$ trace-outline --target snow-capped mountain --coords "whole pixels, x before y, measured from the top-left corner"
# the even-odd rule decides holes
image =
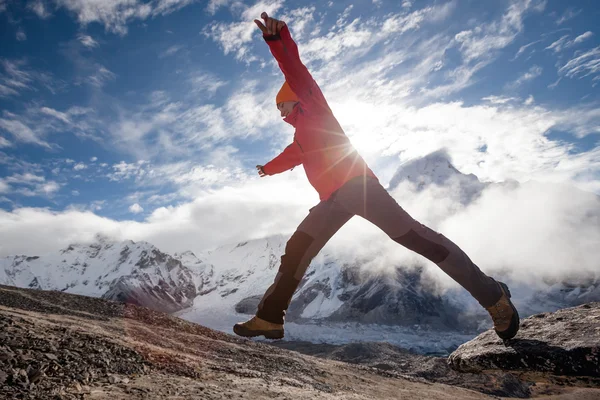
[[[168,312],[173,312],[189,306],[197,294],[197,287],[201,278],[193,272],[200,269],[197,265],[195,269],[187,268],[177,259],[159,250],[154,246],[146,242],[136,242],[131,241],[117,242],[98,235],[93,244],[74,244],[53,254],[41,256],[17,256],[0,259],[0,284],[66,292],[129,302]]]
[[[277,236],[226,245],[201,253],[184,252],[170,255],[145,242],[117,242],[99,236],[93,244],[75,244],[53,254],[40,256],[17,256],[0,259],[0,284],[55,290],[126,301],[177,314],[183,318],[229,332],[233,323],[254,313],[262,296],[275,277],[288,236]],[[434,341],[423,342],[417,349],[441,351],[465,341],[465,337],[454,337],[458,332],[471,335],[490,326],[484,310],[462,288],[443,291],[434,290],[424,268],[402,265],[389,265],[387,274],[366,273],[363,267],[381,254],[363,253],[360,259],[344,258],[326,247],[313,261],[294,296],[286,315],[287,337],[298,339],[336,342],[355,339],[384,340],[408,347],[421,340],[421,330],[444,332]],[[600,273],[589,276],[543,282],[534,289],[529,284],[507,280],[522,316],[600,300]],[[437,152],[429,156],[401,166],[390,185],[391,190],[408,181],[420,190],[432,184],[460,193],[460,200],[465,205],[479,197],[485,188],[495,184],[482,183],[473,175],[463,175],[451,165],[445,152]],[[585,217],[598,219],[600,211],[594,211]]]
[[[466,175],[457,170],[451,163],[448,153],[444,150],[439,150],[421,158],[409,161],[400,166],[390,181],[389,189],[394,191],[402,182],[408,182],[412,183],[418,192],[430,185],[434,185],[447,187],[457,194],[460,201],[463,205],[467,204],[476,199],[489,184],[482,182],[473,174]]]
[[[323,255],[315,259],[300,284],[286,315],[286,321],[301,323],[314,320],[343,322],[350,321],[365,323],[410,326],[417,324],[425,324],[442,329],[452,329],[458,326],[456,319],[460,312],[456,307],[421,287],[421,269],[409,271],[398,268],[396,275],[365,276],[359,272],[360,263],[366,260],[350,265],[337,260],[325,249]],[[254,314],[262,296],[275,277],[287,238],[281,235],[268,238],[219,247],[211,252],[203,255],[203,265],[211,265],[202,272],[203,284],[199,290],[192,312],[197,315],[214,312],[215,307],[244,314]],[[186,317],[186,310],[179,315]]]

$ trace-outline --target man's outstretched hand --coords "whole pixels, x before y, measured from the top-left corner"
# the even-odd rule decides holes
[[[285,22],[269,17],[266,12],[261,13],[261,17],[264,21],[264,25],[260,20],[256,19],[254,21],[260,30],[262,31],[263,35],[275,35],[279,34],[282,28],[286,25]]]
[[[261,165],[257,165],[256,168],[260,177],[262,177],[266,176],[265,171],[264,173],[263,166]]]

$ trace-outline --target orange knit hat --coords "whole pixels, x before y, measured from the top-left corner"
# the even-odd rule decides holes
[[[276,97],[276,104],[289,101],[299,101],[299,99],[295,93],[292,90],[286,80],[282,86]]]

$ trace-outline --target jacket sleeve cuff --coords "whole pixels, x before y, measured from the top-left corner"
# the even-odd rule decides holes
[[[278,34],[274,35],[263,35],[263,39],[268,42],[270,41],[274,41],[281,40],[281,36]]]
[[[268,41],[272,41],[281,40],[282,38],[286,39],[290,39],[291,35],[287,26],[287,24],[285,24],[281,30],[279,34],[271,35],[263,35],[264,40],[268,42]]]

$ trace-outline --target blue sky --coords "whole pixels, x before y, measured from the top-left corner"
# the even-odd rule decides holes
[[[45,229],[85,220],[90,233],[99,224],[109,230],[156,230],[214,219],[215,226],[233,226],[248,213],[259,219],[284,214],[285,206],[314,203],[319,199],[299,170],[260,181],[253,166],[266,163],[291,141],[293,129],[280,120],[273,99],[283,79],[252,21],[264,10],[287,21],[308,67],[318,81],[347,134],[384,184],[402,163],[445,147],[457,168],[487,181],[532,180],[567,183],[600,194],[600,38],[596,23],[600,18],[600,4],[592,0],[412,1],[369,0],[318,2],[303,1],[167,0],[82,0],[20,1],[0,0],[0,218],[24,234],[39,227],[33,221],[49,221]],[[260,201],[271,211],[261,216]]]

